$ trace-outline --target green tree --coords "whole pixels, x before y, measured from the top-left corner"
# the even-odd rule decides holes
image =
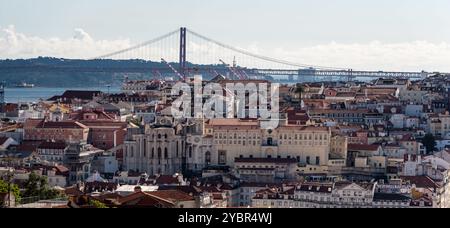
[[[108,208],[105,204],[99,201],[95,200],[91,200],[89,203],[89,205],[95,208]]]
[[[24,197],[37,197],[42,200],[51,199],[52,199],[56,198],[60,196],[60,193],[56,190],[51,188],[48,184],[48,182],[47,177],[43,176],[40,176],[33,172],[31,172],[29,176],[29,178],[25,183],[25,190],[23,196]]]
[[[11,184],[10,187],[11,192],[14,196],[16,200],[16,202],[20,202],[21,197],[20,192],[20,190],[18,186],[14,184]],[[2,180],[0,180],[0,193],[8,193],[8,183]]]
[[[426,134],[422,140],[422,143],[426,149],[427,154],[431,154],[437,150],[436,146],[437,146],[436,140],[433,134]]]
[[[303,85],[299,83],[297,85],[296,83],[295,93],[298,94],[300,101],[302,97],[302,95],[305,91],[305,89]]]

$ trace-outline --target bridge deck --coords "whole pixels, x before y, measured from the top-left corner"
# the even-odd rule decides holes
[[[373,71],[355,71],[347,70],[349,71],[341,70],[291,70],[269,69],[254,69],[253,72],[255,73],[268,75],[301,76],[334,77],[360,77],[387,78],[391,77],[406,78],[421,78],[425,77],[430,73],[424,72],[395,72]]]
[[[254,74],[262,76],[287,76],[310,77],[346,77],[377,78],[406,78],[417,79],[424,78],[430,74],[426,72],[395,72],[373,71],[362,71],[340,70],[325,70],[303,69],[296,70],[282,69],[258,69],[238,68],[239,71],[244,71],[248,74]],[[18,67],[0,67],[0,72],[9,71],[27,71],[31,70],[38,71],[79,72],[94,72],[117,73],[150,73],[156,70],[162,73],[169,73],[173,71],[167,67],[158,68],[134,67],[71,67],[49,66],[40,66]],[[228,72],[228,68],[213,66],[211,67],[186,68],[185,72],[197,73],[201,74],[205,72],[211,73],[211,70],[215,70],[219,72]]]

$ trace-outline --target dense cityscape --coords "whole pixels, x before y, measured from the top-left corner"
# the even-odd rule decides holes
[[[370,82],[325,82],[282,84],[279,88],[280,117],[278,126],[273,129],[260,128],[261,119],[237,118],[208,119],[203,117],[177,119],[171,114],[172,104],[179,97],[170,93],[176,82],[170,80],[124,81],[121,94],[109,94],[98,91],[68,91],[37,103],[6,103],[2,104],[1,147],[1,202],[4,207],[65,207],[80,208],[103,207],[126,208],[130,207],[201,208],[253,207],[258,208],[421,208],[449,208],[450,132],[449,96],[450,75],[435,74],[419,80],[397,79],[377,79]],[[271,82],[257,79],[233,80],[220,75],[208,81],[220,84],[239,83],[245,85],[255,82]],[[188,78],[189,85],[194,86],[194,78]],[[6,188],[13,189],[9,195]]]
[[[106,220],[114,222],[138,220],[148,223],[161,222],[165,225],[189,225],[248,224],[271,225],[283,222],[295,224],[308,220],[318,224],[348,222],[359,224],[357,218],[369,219],[365,216],[322,216],[317,220],[296,211],[300,209],[364,208],[371,209],[427,209],[450,208],[450,29],[450,2],[445,0],[312,1],[308,0],[209,1],[193,0],[186,1],[104,0],[52,1],[0,0],[0,208],[65,209],[146,209],[143,216],[95,215],[102,224]],[[44,223],[67,224],[71,219],[51,213],[40,218]],[[407,220],[415,222],[420,217],[409,216]],[[2,222],[11,221],[4,212]],[[26,215],[28,221],[38,221]],[[282,211],[293,211],[294,216]]]

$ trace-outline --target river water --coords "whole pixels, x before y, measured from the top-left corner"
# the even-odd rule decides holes
[[[52,97],[56,95],[61,95],[67,90],[79,90],[98,91],[102,91],[106,93],[108,92],[112,93],[116,93],[120,92],[120,87],[110,87],[112,88],[104,87],[95,87],[73,88],[53,88],[35,87],[33,88],[5,88],[5,102],[11,103],[26,102],[38,102],[41,98],[45,100]]]

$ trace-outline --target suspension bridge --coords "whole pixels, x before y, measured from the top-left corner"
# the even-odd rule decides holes
[[[299,82],[323,80],[346,80],[380,78],[396,78],[419,79],[426,78],[430,74],[426,72],[399,72],[367,71],[355,70],[346,68],[303,64],[274,58],[253,53],[243,49],[231,46],[207,37],[183,27],[156,38],[122,50],[96,57],[91,59],[103,59],[126,60],[132,59],[162,63],[162,67],[154,67],[150,69],[134,68],[121,69],[129,73],[140,73],[151,71],[155,77],[166,75],[174,75],[182,79],[199,73],[205,78],[212,78],[220,74],[232,79],[268,79],[276,81],[293,82]],[[108,71],[108,69],[98,68],[93,68],[92,71]]]

